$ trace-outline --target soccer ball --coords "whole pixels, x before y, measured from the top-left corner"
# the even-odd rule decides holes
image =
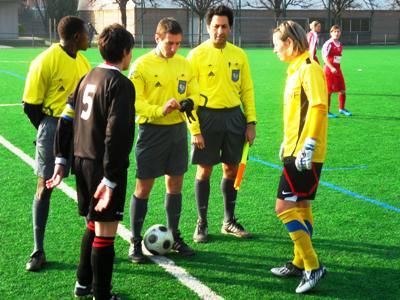
[[[144,244],[146,249],[151,253],[155,255],[163,255],[170,251],[172,247],[174,241],[172,233],[165,225],[157,224],[152,226],[145,232],[144,239]]]

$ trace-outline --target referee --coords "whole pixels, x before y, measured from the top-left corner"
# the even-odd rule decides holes
[[[198,97],[198,85],[188,61],[182,56],[176,53],[180,46],[183,36],[182,29],[179,23],[173,18],[163,18],[158,23],[155,36],[157,45],[155,49],[137,59],[133,65],[130,74],[130,78],[135,85],[136,93],[136,112],[139,125],[138,139],[135,147],[136,163],[136,187],[131,202],[131,217],[132,241],[129,253],[129,259],[134,263],[142,263],[146,261],[141,248],[142,237],[141,232],[147,212],[148,200],[156,178],[164,175],[166,188],[165,201],[165,206],[168,228],[172,231],[174,238],[172,249],[183,256],[191,256],[195,254],[194,250],[184,242],[179,230],[179,224],[182,207],[182,188],[184,175],[188,168],[188,150],[186,116],[181,112],[190,102],[192,107]]]
[[[193,148],[192,155],[192,163],[197,165],[197,171],[195,185],[195,191],[198,213],[198,222],[193,236],[194,242],[208,242],[208,234],[207,214],[210,191],[210,179],[214,165],[222,163],[223,176],[221,184],[221,189],[224,201],[224,220],[221,232],[225,234],[230,234],[240,238],[247,238],[252,237],[237,220],[234,213],[237,193],[233,186],[245,141],[252,144],[256,135],[256,115],[253,86],[249,65],[245,52],[227,41],[233,22],[233,12],[229,7],[222,5],[217,7],[210,9],[206,17],[207,27],[210,39],[206,41],[191,51],[188,56],[199,83],[200,93],[199,107],[197,111],[198,121],[193,123],[190,127]]]
[[[84,21],[79,18],[71,16],[66,16],[60,20],[57,30],[61,40],[46,50],[32,61],[27,78],[23,98],[24,111],[37,130],[35,162],[35,173],[38,177],[36,192],[33,201],[32,211],[34,240],[34,248],[26,267],[27,271],[39,271],[45,263],[45,254],[43,245],[52,189],[47,189],[44,182],[52,176],[54,168],[54,159],[53,149],[54,137],[58,120],[67,102],[67,98],[74,90],[80,78],[90,70],[89,62],[79,51],[88,49],[88,35]]]

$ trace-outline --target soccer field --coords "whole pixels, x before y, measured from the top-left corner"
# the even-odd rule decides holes
[[[114,290],[125,299],[219,299],[299,299],[400,299],[400,170],[398,166],[400,131],[400,47],[344,47],[342,66],[347,88],[347,108],[354,116],[329,119],[328,154],[314,206],[315,225],[313,238],[315,249],[329,273],[309,295],[299,296],[294,292],[299,280],[274,278],[268,269],[280,265],[292,257],[292,244],[284,227],[274,214],[275,195],[280,174],[279,147],[282,137],[282,98],[287,65],[279,61],[271,49],[247,49],[254,80],[258,121],[256,142],[250,150],[250,157],[238,199],[236,213],[244,227],[255,234],[252,240],[240,240],[220,234],[223,214],[223,205],[219,189],[221,174],[220,168],[215,169],[211,183],[211,195],[209,209],[209,230],[212,240],[206,244],[194,244],[191,239],[197,218],[193,187],[195,168],[191,165],[185,177],[181,231],[186,241],[198,251],[194,258],[182,258],[174,254],[167,254],[168,260],[136,266],[127,260],[128,244],[126,240],[117,237],[113,284]],[[84,223],[77,213],[76,203],[64,191],[56,190],[53,194],[46,234],[45,247],[48,263],[40,273],[25,272],[25,265],[33,246],[31,207],[36,181],[31,164],[34,154],[35,130],[24,114],[20,105],[26,76],[30,61],[44,49],[0,49],[0,241],[0,299],[72,299],[79,248]],[[166,223],[164,208],[164,180],[159,178],[151,194],[145,228],[157,223]],[[126,205],[123,225],[129,230],[129,201],[134,188],[135,165],[132,152]],[[95,67],[101,60],[96,50],[92,49],[84,53]],[[333,95],[331,112],[337,113],[337,96]],[[134,51],[134,59],[146,51],[140,49]],[[64,181],[74,189],[73,177]]]

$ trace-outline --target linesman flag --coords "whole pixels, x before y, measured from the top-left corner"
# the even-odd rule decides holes
[[[249,149],[249,143],[248,141],[244,144],[243,149],[241,161],[239,165],[238,171],[236,177],[234,184],[234,188],[239,191],[243,177],[247,162]]]

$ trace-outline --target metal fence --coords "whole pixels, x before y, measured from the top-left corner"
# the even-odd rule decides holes
[[[156,25],[159,19],[166,16],[173,16],[180,22],[184,30],[184,37],[182,46],[187,47],[192,47],[196,45],[199,40],[198,27],[198,19],[187,10],[163,10],[160,9],[156,10],[148,10],[142,16],[139,10],[128,12],[128,28],[135,36],[137,47],[153,47],[155,43],[154,40],[154,33]],[[278,23],[275,19],[270,17],[250,16],[245,16],[237,17],[234,22],[230,39],[231,42],[242,47],[272,47],[272,32]],[[0,45],[6,45],[16,47],[43,47],[50,44],[58,39],[55,20],[48,20],[46,27],[38,17],[31,14],[27,16],[25,15],[19,15],[19,37],[12,39],[0,39]],[[369,31],[363,32],[342,32],[341,40],[346,45],[372,45],[376,44],[387,45],[400,44],[400,36],[399,31],[400,17],[399,15],[398,23],[391,26],[380,26],[378,31],[371,26]],[[110,23],[121,21],[119,11],[111,12],[99,11],[95,19],[87,17],[88,21],[92,21],[98,32]],[[307,29],[310,19],[305,17],[292,17],[291,19],[295,20]],[[204,41],[208,36],[205,24],[203,24],[202,32],[200,41]],[[330,37],[328,32],[321,32],[320,37],[320,44]],[[8,33],[3,33],[5,37]]]

